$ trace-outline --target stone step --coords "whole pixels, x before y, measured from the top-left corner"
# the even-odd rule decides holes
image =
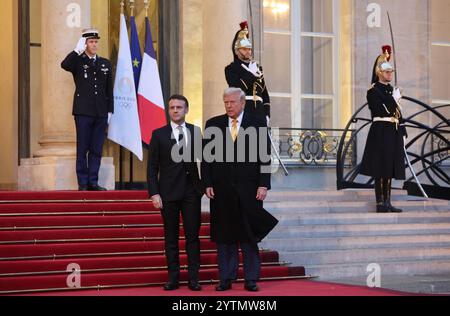
[[[376,213],[376,206],[374,202],[366,201],[336,202],[323,201],[321,202],[309,202],[299,203],[294,201],[276,202],[269,202],[264,203],[264,208],[273,213],[273,214],[298,212],[299,213]],[[429,201],[399,201],[393,202],[393,205],[404,210],[406,212],[429,211],[450,211],[450,205],[448,201],[436,200],[431,200]]]
[[[448,271],[444,273],[441,273],[429,275],[408,275],[408,277],[400,275],[383,275],[381,285],[383,289],[388,289],[408,293],[414,293],[432,295],[438,294],[445,295],[450,295],[450,276]],[[359,286],[367,286],[367,276],[362,276],[358,277],[343,278],[335,280],[330,280],[328,281],[344,284]]]
[[[366,237],[389,236],[398,236],[438,234],[444,235],[448,233],[450,238],[450,223],[412,223],[408,224],[363,224],[359,225],[355,224],[347,225],[315,225],[293,226],[278,226],[272,231],[267,240],[278,239],[311,238]]]
[[[366,201],[336,202],[330,202],[321,200],[323,202],[306,202],[288,201],[280,202],[268,201],[264,203],[264,208],[275,215],[281,213],[300,213],[304,214],[311,213],[376,213],[376,207],[375,202]],[[405,212],[445,212],[450,211],[450,205],[448,201],[436,200],[432,200],[428,201],[393,201],[393,206],[400,208]],[[202,211],[207,212],[209,211],[209,201],[202,201]]]
[[[373,190],[367,190],[321,191],[308,191],[286,190],[270,190],[265,203],[276,202],[280,202],[289,201],[293,203],[298,204],[297,202],[321,202],[325,201],[332,202],[355,202],[359,201],[368,202],[374,202],[375,198]],[[392,193],[392,201],[420,201],[424,200],[424,198],[408,196],[406,191],[398,190],[394,190]],[[203,206],[209,205],[209,201],[205,196],[202,201]]]
[[[295,266],[299,265],[304,266],[311,266],[325,264],[334,264],[338,265],[347,264],[354,264],[359,263],[368,265],[372,263],[385,263],[393,261],[438,260],[450,260],[450,247],[433,248],[423,247],[418,248],[382,249],[377,248],[371,249],[332,250],[316,251],[307,251],[285,252],[280,252],[280,260],[284,262],[288,262]]]
[[[319,214],[305,213],[299,214],[294,211],[292,212],[287,212],[273,213],[280,222],[280,226],[322,225],[348,225],[355,224],[359,225],[364,224],[401,224],[424,223],[450,223],[450,211],[446,211],[438,212],[434,211],[426,212],[408,212],[400,214],[390,213],[386,214],[370,213],[323,213]]]
[[[450,260],[444,260],[427,260],[422,261],[418,260],[406,261],[396,261],[379,263],[381,270],[381,286],[383,286],[383,278],[388,279],[391,274],[396,276],[429,275],[433,275],[447,273],[450,271]],[[351,277],[364,276],[367,278],[372,272],[367,272],[368,265],[364,263],[358,263],[354,264],[341,264],[343,265],[329,264],[308,266],[305,272],[309,275],[319,276],[318,280],[327,281]]]
[[[293,236],[290,238],[280,238],[272,237],[268,238],[261,243],[260,247],[264,249],[274,249],[279,252],[315,251],[326,250],[343,250],[366,249],[381,249],[409,248],[432,247],[450,247],[450,234],[433,234],[429,233],[420,235],[420,231],[413,235],[409,234],[401,235],[388,234],[384,235],[364,236],[358,236],[338,237],[334,236],[317,238]]]
[[[332,201],[358,201],[375,200],[374,190],[354,190],[332,191],[309,191],[287,190],[270,190],[266,201],[325,201],[323,200]],[[422,198],[408,196],[407,192],[402,190],[393,190],[391,195],[393,200],[407,200],[409,199],[422,200]]]

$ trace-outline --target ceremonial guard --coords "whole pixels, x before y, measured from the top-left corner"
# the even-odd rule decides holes
[[[403,211],[392,206],[391,201],[391,193],[392,179],[405,180],[405,163],[404,140],[407,136],[406,129],[404,125],[400,103],[402,96],[399,88],[394,87],[390,84],[393,79],[394,68],[390,62],[392,51],[391,46],[383,46],[383,52],[377,59],[374,66],[372,81],[372,87],[368,90],[367,98],[373,121],[368,137],[363,159],[361,165],[361,174],[375,178],[375,190],[378,213],[399,213]]]
[[[225,70],[226,79],[229,87],[238,88],[242,89],[246,94],[246,103],[245,112],[261,118],[266,119],[268,123],[271,114],[270,105],[270,98],[264,77],[263,70],[253,59],[253,46],[249,38],[248,22],[244,22],[240,24],[241,29],[236,34],[232,44],[232,48],[234,60]]]
[[[103,147],[105,140],[108,123],[114,111],[114,106],[112,76],[112,67],[110,61],[97,55],[98,43],[100,39],[98,29],[85,29],[74,51],[70,53],[62,63],[61,67],[72,74],[75,82],[76,87],[73,104],[73,113],[75,120],[77,136],[77,158],[76,167],[79,189],[81,191],[103,191],[107,190],[98,185],[99,172],[101,163]]]

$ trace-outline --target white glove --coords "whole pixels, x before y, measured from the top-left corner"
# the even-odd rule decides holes
[[[398,104],[399,102],[402,98],[402,94],[401,93],[400,88],[395,88],[393,92],[393,97]]]
[[[108,113],[108,126],[110,124],[111,120],[113,114],[112,113]]]
[[[251,62],[249,66],[248,67],[244,64],[242,64],[242,67],[253,74],[254,76],[259,78],[263,75],[259,68],[258,64],[255,62]]]
[[[250,62],[249,68],[252,73],[256,76],[258,77],[262,76],[262,74],[258,65],[256,62],[252,62],[251,64]]]
[[[76,48],[74,50],[77,54],[81,55],[86,49],[86,38],[82,37],[81,37],[78,42]]]

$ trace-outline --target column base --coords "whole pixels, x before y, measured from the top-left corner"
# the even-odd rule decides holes
[[[76,173],[76,159],[72,157],[46,157],[44,158],[22,159],[18,172],[18,187],[19,191],[55,191],[78,190],[78,185]],[[113,158],[105,157],[102,160],[99,176],[99,185],[109,190],[115,190],[115,170]]]

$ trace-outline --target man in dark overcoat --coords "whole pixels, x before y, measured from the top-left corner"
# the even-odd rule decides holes
[[[213,118],[206,123],[202,170],[202,179],[205,185],[207,195],[211,202],[211,240],[217,243],[220,283],[216,288],[217,292],[232,289],[232,282],[238,278],[239,260],[239,246],[243,252],[244,267],[245,289],[249,291],[259,291],[257,283],[260,277],[260,257],[258,245],[279,222],[263,208],[263,203],[271,186],[271,177],[270,170],[271,160],[267,126],[266,122],[245,112],[245,92],[238,88],[228,88],[224,94],[224,99],[226,114]],[[210,151],[213,157],[207,157]]]

